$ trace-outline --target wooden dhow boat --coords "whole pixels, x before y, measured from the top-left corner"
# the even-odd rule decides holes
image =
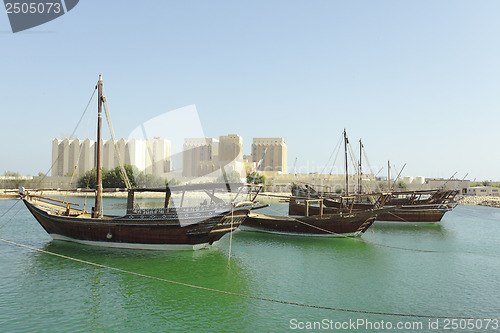
[[[53,239],[69,241],[90,245],[111,247],[162,250],[200,249],[211,245],[226,234],[235,231],[247,216],[254,202],[248,200],[238,201],[238,197],[247,198],[247,192],[243,184],[194,184],[190,185],[161,188],[137,189],[129,189],[128,194],[126,214],[119,216],[89,213],[83,209],[76,209],[76,204],[36,195],[25,191],[21,193],[24,202],[29,210],[44,229]],[[165,204],[159,208],[138,208],[134,201],[136,193],[165,193]],[[234,199],[229,202],[225,202],[217,196],[218,192],[225,195],[228,185],[233,189],[240,188],[240,192],[233,193]],[[195,196],[200,203],[196,205],[184,205],[184,196]],[[171,202],[172,193],[177,193],[182,198],[178,207]],[[202,199],[203,194],[208,195],[206,199]]]
[[[77,209],[76,204],[40,196],[20,189],[20,194],[26,206],[40,224],[53,239],[62,240],[97,246],[162,250],[173,249],[197,249],[209,246],[226,234],[236,230],[250,212],[259,188],[252,187],[251,191],[244,190],[243,184],[206,184],[150,189],[128,189],[127,211],[123,216],[106,215],[102,213],[101,197],[102,193],[102,181],[100,160],[102,140],[101,134],[102,105],[105,100],[102,91],[102,79],[100,75],[97,87],[98,91],[98,116],[96,154],[97,181],[95,203],[90,213],[83,209]],[[165,192],[165,200],[162,208],[139,208],[134,201],[137,192]],[[206,200],[195,205],[187,206],[183,204],[185,196],[195,192],[201,192],[208,196]],[[176,204],[172,198],[172,192],[181,192],[180,203]],[[217,195],[222,192],[230,199],[226,202]]]
[[[391,193],[380,193],[356,195],[329,195],[331,196],[319,195],[316,191],[316,195],[300,196],[292,196],[293,199],[289,201],[289,215],[301,215],[305,213],[305,207],[302,201],[298,201],[295,199],[312,199],[310,198],[322,199],[324,204],[323,213],[335,214],[341,212],[349,212],[363,210],[373,210],[380,209],[387,206],[386,203],[391,196]],[[317,213],[319,211],[317,207],[312,206],[309,209]],[[387,211],[391,211],[395,208],[391,208],[393,209],[378,211],[379,215]]]
[[[393,207],[387,208],[383,206],[382,200],[380,205],[373,208],[361,210],[349,209],[339,209],[326,206],[323,198],[314,199],[302,198],[297,198],[292,196],[289,200],[289,216],[275,216],[259,213],[252,211],[244,221],[240,228],[241,230],[281,234],[308,236],[337,237],[359,237],[372,225],[378,215],[393,209]]]
[[[457,190],[449,190],[438,189],[434,190],[427,190],[399,192],[394,192],[386,199],[385,206],[395,208],[377,216],[377,221],[401,222],[439,222],[447,212],[452,210],[456,207],[455,196],[460,192]],[[343,204],[340,200],[338,194],[329,192],[317,191],[312,187],[306,184],[301,186],[297,184],[292,184],[292,196],[311,198],[323,198],[326,206],[338,208]],[[349,188],[348,165],[348,140],[345,128],[343,134],[344,139],[345,159],[345,191],[347,195]],[[362,171],[361,165],[363,146],[360,139],[360,153],[358,165],[358,194],[362,194],[362,183],[361,179]],[[361,202],[358,199],[350,208],[357,210],[373,209],[373,202]],[[390,182],[390,164],[388,161],[388,188],[392,190]]]
[[[307,236],[323,236],[332,237],[361,236],[373,223],[379,214],[386,213],[394,209],[394,207],[384,207],[385,202],[389,198],[390,194],[371,194],[363,196],[358,195],[348,196],[348,168],[347,147],[348,141],[345,128],[343,134],[344,140],[346,177],[346,195],[342,196],[337,195],[329,197],[320,194],[310,187],[303,187],[296,185],[292,185],[292,196],[288,199],[289,209],[288,216],[274,216],[251,212],[240,228],[244,230]]]
[[[376,221],[401,222],[439,222],[447,212],[452,211],[456,206],[455,198],[459,191],[457,190],[424,190],[420,191],[416,191],[396,192],[392,193],[391,197],[386,204],[398,207],[395,210],[378,216]]]
[[[399,222],[409,222],[413,223],[420,222],[439,222],[447,212],[452,211],[456,206],[455,197],[459,191],[455,190],[422,190],[418,191],[392,192],[385,200],[384,207],[393,207],[392,210],[378,214],[376,221]],[[341,196],[331,193],[317,192],[310,186],[300,186],[295,184],[292,188],[292,195],[310,198],[323,198],[325,206],[337,208],[347,206],[355,210],[363,210],[373,208],[373,204],[369,202],[360,202],[360,200],[350,203],[346,202],[342,202]]]

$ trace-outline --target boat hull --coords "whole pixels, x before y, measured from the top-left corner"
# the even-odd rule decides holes
[[[353,214],[337,215],[293,216],[273,216],[251,212],[245,220],[240,228],[243,231],[253,231],[280,234],[307,236],[332,237],[348,237],[352,236],[357,237],[362,235],[373,223],[375,219],[375,215],[370,212],[364,212]]]
[[[413,222],[411,223],[421,222],[425,223],[440,222],[443,217],[447,212],[452,210],[454,207],[450,205],[441,205],[433,207],[421,207],[417,206],[403,206],[394,210],[393,211],[381,214],[377,217],[377,221],[400,222]]]
[[[111,247],[147,249],[196,249],[206,247],[214,243],[227,233],[235,230],[241,224],[248,214],[249,208],[235,210],[214,215],[202,220],[196,220],[192,223],[183,222],[183,226],[176,219],[155,219],[151,216],[140,219],[132,218],[128,216],[108,218],[94,218],[58,215],[48,212],[25,199],[24,203],[39,223],[53,239],[71,241],[84,244]]]
[[[446,212],[452,211],[456,204],[454,203],[432,204],[413,204],[395,206],[391,203],[384,207],[393,207],[393,209],[388,211],[382,212],[377,216],[376,221],[401,222],[409,222],[413,223],[418,222],[429,223],[441,221]],[[312,205],[307,208],[308,215],[331,214],[341,211],[345,212],[374,209],[374,206],[366,203],[355,203],[351,205],[343,205],[326,197],[323,201],[325,207],[314,206]],[[289,204],[289,215],[306,215],[306,206],[293,200]]]

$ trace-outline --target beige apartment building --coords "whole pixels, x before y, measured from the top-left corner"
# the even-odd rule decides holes
[[[72,140],[66,139],[63,140],[53,139],[52,146],[52,176],[64,176],[69,174],[71,175],[75,171],[77,175],[81,175],[93,168],[95,164],[95,141],[87,139],[83,140],[76,139]]]
[[[251,157],[252,155],[252,161],[258,163],[262,158],[265,152],[264,159],[258,171],[269,172],[274,172],[287,173],[287,148],[285,138],[253,138]]]
[[[182,175],[185,177],[201,177],[214,171],[216,167],[214,161],[214,160],[217,155],[218,147],[218,141],[214,138],[184,138],[182,159],[183,163]]]
[[[246,177],[245,170],[243,160],[243,141],[242,137],[236,134],[229,134],[228,136],[219,136],[219,148],[218,163],[221,168],[223,167],[226,173],[231,172],[236,172],[242,177]]]
[[[171,163],[171,154],[170,141],[162,138],[156,138],[152,139],[136,139],[126,140],[122,139],[118,140],[114,146],[112,140],[103,140],[101,153],[102,168],[113,169],[119,165],[119,159],[125,164],[129,164],[137,167],[139,171],[161,177],[166,173],[170,171]],[[52,176],[59,176],[72,175],[75,170],[75,175],[81,175],[95,167],[96,141],[88,139],[82,140],[77,139],[71,140],[67,139],[61,140],[57,139],[53,139],[52,146]]]
[[[243,165],[243,141],[241,136],[234,134],[230,134],[226,136],[220,136],[218,140],[211,138],[188,138],[184,139],[183,152],[183,170],[182,175],[185,177],[201,177],[213,174],[212,176],[218,176],[214,173],[224,167],[225,172],[237,171],[243,177],[245,172]]]
[[[243,141],[242,137],[236,134],[230,134],[226,136],[219,136],[219,163],[223,165],[230,163],[234,161],[243,161]]]

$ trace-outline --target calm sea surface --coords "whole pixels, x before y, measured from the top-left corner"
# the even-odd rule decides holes
[[[452,317],[500,318],[500,209],[486,207],[458,206],[452,213],[447,213],[440,224],[376,224],[359,239],[306,238],[243,232],[236,232],[231,239],[228,234],[211,249],[195,251],[155,251],[100,248],[52,240],[38,224],[21,201],[3,200],[0,205],[0,238],[54,253],[146,276],[141,276],[75,261],[0,241],[0,331],[5,332],[108,332],[237,331],[241,332],[300,331],[304,328],[335,330],[342,327],[347,331],[451,331],[446,329],[500,332],[500,323],[484,319],[462,320]],[[167,281],[172,281],[273,300],[324,307],[318,308],[253,299],[175,284]],[[104,199],[106,211],[112,213],[124,212],[125,201],[121,199]],[[274,205],[269,208],[269,213],[286,210],[284,206]],[[402,315],[440,316],[445,318],[412,317]],[[70,199],[81,203],[81,197]]]

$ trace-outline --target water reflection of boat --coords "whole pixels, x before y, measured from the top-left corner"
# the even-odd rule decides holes
[[[295,249],[313,251],[313,255],[329,253],[338,251],[344,254],[350,252],[358,254],[361,252],[367,255],[371,253],[369,250],[371,244],[361,241],[355,241],[350,237],[337,237],[333,243],[330,237],[298,237],[288,234],[282,234],[259,232],[238,232],[234,234],[233,242],[238,244],[239,251],[244,253],[247,249],[258,248],[280,248],[286,251],[292,251]],[[201,253],[206,251],[197,251]]]
[[[129,189],[126,214],[122,216],[106,215],[101,212],[102,181],[101,172],[101,137],[102,105],[106,106],[102,90],[102,80],[100,76],[97,86],[98,92],[98,115],[96,153],[97,184],[96,189],[95,205],[90,213],[82,209],[76,209],[75,204],[32,194],[26,191],[21,191],[22,199],[29,210],[49,235],[56,239],[71,241],[90,245],[127,248],[154,249],[198,249],[212,244],[226,234],[235,230],[243,222],[253,205],[256,194],[249,195],[250,191],[242,191],[242,184],[211,184],[191,185],[153,189]],[[162,192],[166,197],[162,208],[137,208],[134,195],[139,192]],[[198,205],[184,206],[184,195],[195,191],[205,193],[208,200]],[[171,203],[172,192],[182,192],[181,202],[177,207]],[[216,195],[222,191],[230,198],[227,202]]]

